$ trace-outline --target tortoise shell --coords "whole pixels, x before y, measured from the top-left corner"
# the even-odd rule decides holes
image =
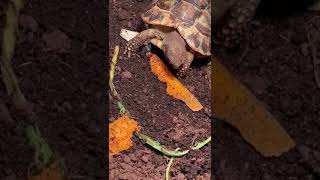
[[[181,35],[186,41],[189,46],[195,51],[203,55],[211,55],[211,4],[209,0],[155,0],[152,6],[149,10],[142,14],[142,18],[145,23],[149,24],[158,25],[175,28]]]

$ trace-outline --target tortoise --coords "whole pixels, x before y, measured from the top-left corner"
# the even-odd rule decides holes
[[[146,24],[148,28],[129,41],[125,48],[125,52],[130,58],[130,53],[136,50],[142,45],[150,42],[159,48],[163,51],[169,64],[178,71],[177,76],[184,76],[186,72],[189,68],[194,58],[199,58],[211,56],[211,7],[213,4],[213,24],[223,24],[216,32],[217,36],[214,40],[215,43],[227,46],[233,42],[238,42],[236,37],[243,32],[249,21],[253,16],[259,0],[216,0],[212,3],[208,0],[154,0],[148,10],[141,15],[142,19]]]

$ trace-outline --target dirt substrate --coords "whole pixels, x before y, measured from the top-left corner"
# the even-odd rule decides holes
[[[105,165],[106,155],[106,117],[104,112],[106,108],[106,45],[105,20],[106,8],[100,3],[91,3],[81,0],[76,3],[72,0],[39,2],[34,0],[29,0],[26,4],[20,20],[20,30],[14,62],[14,68],[17,73],[23,92],[30,101],[35,104],[36,121],[43,135],[51,146],[64,159],[66,175],[71,179],[105,179],[106,173]],[[209,179],[211,172],[211,157],[214,164],[214,173],[221,179],[267,180],[280,179],[319,179],[320,145],[318,138],[320,134],[319,112],[320,102],[319,89],[315,80],[313,60],[320,59],[320,22],[319,14],[304,12],[282,17],[258,16],[238,52],[228,53],[218,50],[217,54],[226,66],[262,100],[296,142],[298,147],[278,158],[263,158],[246,143],[235,129],[220,120],[215,121],[214,128],[216,133],[213,140],[214,152],[211,156],[211,149],[208,145],[200,151],[192,152],[186,156],[175,159],[171,174],[172,179]],[[166,94],[164,85],[151,73],[148,61],[142,52],[127,59],[122,54],[125,41],[119,37],[120,28],[126,28],[141,31],[144,27],[140,20],[140,14],[151,1],[110,0],[109,27],[109,62],[116,45],[120,45],[120,58],[116,73],[115,85],[127,108],[143,128],[144,133],[156,139],[162,144],[171,149],[184,148],[193,142],[207,137],[210,133],[210,119],[203,113],[193,113],[181,102],[174,99]],[[0,127],[0,179],[14,175],[18,179],[25,179],[28,168],[33,161],[33,151],[27,143],[24,128],[27,123],[25,119],[13,116],[13,121],[1,118]],[[167,163],[167,159],[144,145],[140,140],[134,138],[134,146],[128,151],[111,159],[109,163],[109,179],[160,179],[164,174]],[[209,80],[207,74],[207,67],[203,64],[193,66],[186,78],[181,80],[209,110],[211,101]],[[111,98],[109,102],[109,121],[116,119],[119,115]],[[4,26],[4,3],[1,2],[0,20],[0,29]],[[0,94],[3,102],[7,103],[5,88],[2,84]],[[307,37],[307,32],[311,37],[311,43]]]
[[[106,129],[107,125],[106,118],[106,68],[107,64],[105,59],[106,47],[106,12],[104,4],[84,1],[63,0],[58,2],[54,0],[42,1],[28,0],[21,14],[17,47],[13,60],[14,68],[17,74],[23,93],[35,106],[34,110],[37,116],[35,122],[39,127],[42,134],[53,150],[57,152],[64,161],[66,176],[70,179],[105,179],[107,175],[106,166]],[[11,111],[13,118],[11,122],[5,119],[1,119],[0,126],[0,180],[8,177],[25,180],[28,169],[33,162],[33,151],[27,143],[25,132],[26,119],[13,116],[17,112]],[[4,25],[5,2],[1,2],[1,31]],[[7,100],[4,86],[2,83],[0,94],[3,101]]]
[[[214,156],[215,171],[220,179],[233,179],[254,180],[258,179],[271,180],[284,180],[319,179],[320,171],[320,142],[319,144],[320,128],[319,110],[320,106],[320,90],[315,80],[314,71],[314,67],[318,73],[320,68],[313,65],[313,59],[320,59],[320,22],[319,13],[305,12],[297,12],[286,16],[258,14],[252,28],[248,33],[239,50],[233,53],[228,53],[217,50],[217,53],[223,63],[243,82],[252,90],[257,97],[265,103],[267,107],[280,122],[296,142],[296,148],[278,158],[265,158],[260,155],[240,137],[238,131],[223,122],[219,120],[214,124],[214,128],[217,132],[214,137]],[[311,41],[307,39],[309,33]]]
[[[156,78],[151,72],[148,60],[142,52],[129,58],[123,55],[123,48],[127,42],[119,36],[121,27],[137,31],[141,31],[144,26],[140,17],[141,13],[150,3],[150,1],[139,1],[123,0],[121,1],[110,1],[109,28],[109,38],[110,45],[109,56],[109,60],[111,60],[115,45],[120,45],[120,56],[116,72],[115,85],[117,90],[131,114],[139,123],[143,128],[142,132],[156,139],[162,144],[168,148],[173,150],[179,147],[183,149],[191,145],[193,141],[203,140],[210,135],[210,118],[202,112],[193,112],[181,102],[166,94],[165,85]],[[118,156],[114,156],[109,163],[109,175],[110,179],[163,179],[168,160],[167,158],[145,146],[141,141],[136,138],[134,140],[134,147]],[[211,167],[211,147],[207,146],[199,151],[192,152],[185,156],[175,159],[171,172],[172,179],[210,179]],[[186,78],[181,80],[201,102],[203,106],[210,109],[210,88],[209,79],[207,73],[207,66],[203,65],[193,67]],[[115,108],[114,100],[109,101],[110,112],[109,117],[111,121],[120,116]]]

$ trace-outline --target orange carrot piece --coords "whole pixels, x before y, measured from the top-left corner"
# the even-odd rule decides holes
[[[133,135],[134,132],[139,131],[140,131],[141,127],[139,126],[137,122],[132,119],[129,118],[128,115],[123,115],[125,116],[122,116],[116,120],[109,124],[109,157],[113,155],[120,154],[120,152],[124,151],[130,148],[133,144],[131,139]]]
[[[202,105],[194,95],[176,78],[169,70],[163,62],[157,55],[150,53],[148,53],[148,54],[150,61],[151,71],[157,76],[160,81],[164,82],[168,85],[167,86],[166,90],[168,94],[182,101],[193,111],[198,111],[204,108],[203,107]]]
[[[227,70],[219,60],[215,59],[213,65],[213,73],[214,75],[212,80],[215,87],[212,89],[213,93],[213,106],[214,108],[213,113],[214,117],[222,119],[237,128],[245,140],[251,144],[254,148],[264,156],[268,157],[273,156],[279,156],[293,148],[295,146],[295,142],[271,113],[266,109],[265,104],[260,101],[237,79]]]

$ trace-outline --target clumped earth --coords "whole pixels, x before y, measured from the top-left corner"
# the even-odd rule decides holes
[[[151,1],[109,0],[109,40],[110,44],[109,55],[109,61],[111,61],[115,45],[120,45],[120,55],[116,69],[115,86],[125,105],[137,122],[141,125],[143,133],[157,140],[166,147],[172,150],[179,148],[185,149],[193,143],[205,139],[211,134],[210,119],[203,111],[199,112],[193,112],[183,103],[173,98],[166,94],[165,85],[161,82],[152,74],[148,60],[145,55],[143,50],[134,55],[129,58],[123,54],[126,41],[119,36],[121,28],[137,31],[143,30],[144,25],[140,17],[141,13],[149,6]],[[163,179],[168,160],[167,158],[145,145],[138,139],[134,137],[134,146],[120,155],[113,157],[109,163],[109,179]],[[211,146],[208,145],[199,151],[191,152],[185,156],[175,159],[170,175],[172,179],[210,179],[211,173]],[[204,63],[199,63],[203,65],[195,64],[189,72],[186,78],[180,79],[208,110],[210,108],[211,102],[210,85],[209,81],[208,68]],[[119,117],[114,101],[109,100],[109,120],[111,121]],[[159,54],[163,60],[163,55],[154,47],[153,52]]]
[[[265,158],[261,156],[249,145],[242,139],[237,130],[220,120],[215,121],[213,126],[216,132],[213,139],[214,145],[214,171],[217,175],[218,179],[238,179],[253,180],[257,179],[270,180],[274,179],[281,180],[319,179],[320,175],[320,145],[319,141],[320,131],[319,111],[320,105],[320,90],[315,80],[314,70],[319,71],[319,66],[313,64],[315,59],[319,63],[320,53],[320,32],[319,34],[320,23],[319,12],[296,11],[296,12],[282,15],[269,13],[270,14],[259,13],[241,46],[236,52],[227,52],[221,49],[217,50],[217,54],[221,60],[235,75],[239,79],[260,99],[273,114],[296,142],[296,148],[278,158]],[[308,41],[308,34],[312,37]]]
[[[21,88],[27,99],[34,104],[34,111],[37,116],[34,123],[38,125],[42,134],[53,150],[57,152],[64,161],[66,177],[70,179],[106,179],[107,174],[106,167],[106,153],[105,148],[107,136],[105,131],[107,126],[106,117],[106,88],[107,64],[105,56],[106,50],[106,13],[105,6],[99,2],[91,3],[81,0],[75,2],[71,0],[56,1],[52,0],[45,1],[27,0],[19,21],[19,31],[16,50],[13,60],[13,67],[18,77]],[[13,116],[13,122],[1,118],[0,127],[0,179],[4,179],[9,177],[19,179],[26,179],[28,169],[33,162],[33,151],[26,140],[25,127],[28,122],[25,118]],[[1,33],[4,26],[5,11],[7,2],[1,0],[0,15],[1,19],[0,23]],[[1,82],[0,95],[3,102],[9,104],[4,85]],[[17,114],[12,110],[11,115]]]

